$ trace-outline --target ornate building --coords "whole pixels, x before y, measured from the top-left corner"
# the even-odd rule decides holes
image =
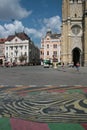
[[[49,61],[53,62],[53,58],[54,58],[58,61],[56,62],[60,62],[61,56],[60,58],[60,53],[61,49],[60,51],[61,45],[61,34],[53,33],[52,34],[51,30],[48,30],[45,37],[41,39],[41,44],[40,53],[40,57],[41,61],[46,60],[51,60]]]
[[[65,64],[74,62],[74,66],[78,61],[81,65],[87,66],[87,0],[63,0],[62,3],[62,43],[61,54],[62,62],[66,63]]]
[[[25,63],[32,64],[38,64],[40,60],[40,52],[39,48],[35,46],[33,42],[31,40],[29,36],[23,32],[19,32],[21,33],[15,33],[15,35],[12,35],[8,36],[8,37],[5,42],[5,57],[7,62],[11,62],[11,63],[15,62],[16,64],[20,64],[22,62],[24,65]]]

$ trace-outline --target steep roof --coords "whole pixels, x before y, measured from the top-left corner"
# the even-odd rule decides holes
[[[26,34],[23,32],[19,33],[15,33],[15,35],[12,35],[8,36],[7,40],[5,41],[10,41],[16,37],[16,36],[22,40],[29,40],[30,39],[27,34]]]

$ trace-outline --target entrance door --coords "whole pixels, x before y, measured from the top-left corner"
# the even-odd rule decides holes
[[[0,60],[0,65],[4,64],[3,63],[3,60],[1,58]]]
[[[76,65],[77,62],[81,63],[80,62],[80,56],[81,50],[78,48],[74,48],[72,52],[72,56],[74,65]]]

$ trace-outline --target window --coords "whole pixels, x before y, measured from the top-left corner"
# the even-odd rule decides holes
[[[25,44],[25,49],[27,49],[27,46]]]
[[[15,39],[15,42],[17,42],[17,39]]]
[[[56,56],[57,56],[57,51],[53,51],[53,55]]]
[[[53,44],[53,48],[57,48],[57,44]]]
[[[26,51],[24,55],[27,56],[27,52]]]
[[[46,39],[49,40],[49,38]]]
[[[6,53],[6,57],[8,57],[8,53]]]
[[[42,48],[44,48],[44,44],[42,44]]]
[[[42,56],[42,52],[41,50],[41,54]]]
[[[16,50],[18,47],[19,46],[15,46]]]
[[[8,47],[6,47],[6,50],[8,50]]]
[[[49,51],[47,51],[47,55],[49,55]]]
[[[23,46],[20,46],[20,47],[22,51]]]
[[[13,56],[13,52],[11,52],[11,56]]]
[[[13,50],[13,46],[10,46],[11,50]]]
[[[49,48],[49,44],[47,44],[47,48]]]

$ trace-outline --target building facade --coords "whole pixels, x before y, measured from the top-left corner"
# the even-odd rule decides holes
[[[1,38],[0,41],[0,65],[1,67],[4,63],[5,59],[5,44],[4,44],[6,39],[5,38]]]
[[[60,60],[61,56],[60,58],[60,53],[61,49],[60,51],[61,45],[61,35],[56,33],[52,33],[49,29],[49,31],[47,31],[45,38],[43,38],[42,37],[41,42],[40,57],[42,61],[45,60],[50,60],[52,62],[54,58],[58,61],[56,62],[60,62]]]
[[[14,61],[16,64],[25,63],[23,64],[27,63],[32,64],[36,62],[40,59],[40,53],[39,49],[38,49],[27,35],[23,32],[24,33],[15,33],[15,35],[8,36],[7,40],[5,42],[5,57],[6,61],[13,63]]]
[[[87,0],[63,0],[62,3],[62,39],[61,54],[62,62],[66,63],[65,64],[71,63],[73,62],[75,66],[78,61],[81,65],[87,66]]]

